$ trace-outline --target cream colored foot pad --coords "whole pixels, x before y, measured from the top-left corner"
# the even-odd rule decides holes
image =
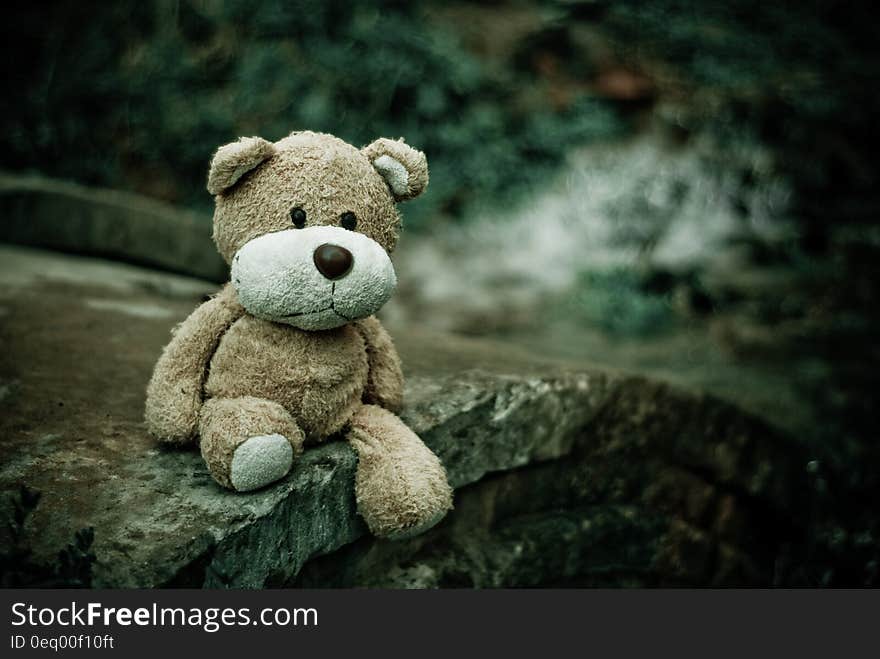
[[[287,439],[279,434],[253,436],[240,445],[235,451],[232,461],[230,473],[230,479],[234,488],[239,491],[248,491],[258,489],[280,479],[288,473],[293,461],[293,450]]]

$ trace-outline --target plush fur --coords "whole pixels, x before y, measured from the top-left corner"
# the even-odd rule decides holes
[[[209,172],[207,187],[210,193],[216,195],[231,187],[245,174],[274,154],[274,146],[265,139],[256,137],[241,138],[236,142],[220,147],[214,157]]]
[[[235,187],[215,197],[214,239],[222,256],[230,263],[235,253],[249,241],[264,234],[292,228],[290,210],[296,206],[306,211],[306,226],[338,226],[343,212],[353,212],[358,220],[357,231],[379,243],[390,254],[399,238],[400,218],[395,205],[395,199],[385,179],[372,165],[371,154],[380,155],[375,144],[389,141],[378,140],[361,151],[333,136],[308,132],[296,132],[274,144],[275,155],[241,178]],[[424,154],[410,156],[409,161],[424,162]]]
[[[390,297],[397,283],[395,271],[387,252],[376,242],[358,232],[331,226],[316,226],[270,233],[251,240],[236,253],[232,263],[231,274],[239,299],[252,315],[309,330],[329,329],[346,324],[352,319],[366,317],[378,310]],[[315,250],[324,243],[340,246],[357,256],[346,276],[334,280],[327,279],[317,268],[314,261]]]
[[[304,446],[340,434],[350,442],[360,456],[355,491],[359,510],[374,534],[398,538],[420,532],[439,521],[452,506],[452,495],[442,463],[394,413],[402,405],[403,379],[399,357],[388,334],[373,314],[388,298],[396,282],[388,255],[397,243],[400,220],[394,203],[421,194],[429,182],[425,155],[400,141],[380,139],[359,150],[333,136],[301,131],[273,144],[259,138],[243,138],[216,151],[208,178],[208,190],[215,195],[214,238],[221,255],[231,264],[232,281],[176,328],[155,369],[148,387],[145,418],[148,428],[161,441],[174,444],[198,443],[210,473],[220,485],[241,491],[257,489],[284,476]],[[352,267],[332,280],[316,269],[317,247],[330,244],[349,252]]]
[[[237,301],[234,290],[230,284],[226,284],[216,296],[196,309],[190,317],[172,331],[172,340],[165,348],[157,364],[147,389],[145,421],[152,434],[162,441],[171,444],[189,444],[196,438],[203,399],[203,388],[207,373],[207,366],[221,338],[233,322],[245,314],[245,310]]]
[[[446,481],[445,471],[439,460],[401,420],[389,411],[377,406],[363,404],[350,421],[349,440],[358,453],[359,463],[356,479],[356,495],[358,502],[370,502],[369,506],[362,506],[361,512],[372,531],[378,535],[392,537],[408,537],[433,526],[451,506],[451,493]]]
[[[284,438],[292,449],[290,459],[284,470],[271,480],[276,480],[285,475],[292,463],[292,459],[301,453],[303,445],[303,434],[296,422],[283,406],[275,402],[251,396],[244,396],[239,398],[211,398],[206,401],[201,412],[199,429],[201,453],[214,477],[221,485],[232,488],[231,469],[236,450],[251,439],[276,434]]]
[[[231,487],[238,491],[248,491],[258,489],[283,477],[291,468],[294,456],[292,445],[282,434],[275,434],[251,436],[235,449],[229,470]]]
[[[363,149],[363,153],[386,178],[393,195],[398,202],[414,198],[422,193],[428,185],[428,166],[424,154],[410,147],[402,140],[390,140],[386,138],[380,138]],[[405,178],[400,170],[406,173]]]

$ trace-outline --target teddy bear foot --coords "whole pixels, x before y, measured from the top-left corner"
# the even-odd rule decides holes
[[[200,448],[212,476],[222,486],[241,492],[256,490],[282,478],[290,471],[293,461],[302,450],[303,434],[294,420],[284,408],[275,402],[249,397],[231,399],[213,399],[205,402],[200,421]]]
[[[237,447],[233,455],[230,470],[230,481],[233,488],[241,492],[256,490],[280,479],[288,473],[293,463],[294,453],[289,441],[280,434],[253,436]]]
[[[448,483],[445,471],[437,456],[394,414],[378,406],[366,405],[357,411],[352,419],[348,439],[357,452],[359,460],[355,486],[358,510],[374,535],[391,539],[408,538],[423,532],[440,522],[452,507],[452,491]]]
[[[447,509],[445,509],[437,512],[431,517],[419,524],[399,529],[399,530],[386,533],[384,537],[390,540],[405,540],[419,535],[429,530],[438,524],[446,517]]]

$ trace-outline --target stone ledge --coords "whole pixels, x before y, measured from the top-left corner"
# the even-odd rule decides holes
[[[88,187],[73,183],[35,176],[0,173],[0,235],[5,242],[118,259],[219,282],[226,280],[227,268],[211,243],[211,219],[209,215],[179,209],[154,199],[114,190]]]
[[[355,454],[339,441],[308,450],[287,479],[263,491],[245,495],[227,493],[212,482],[197,452],[158,449],[141,423],[145,383],[171,326],[183,318],[214,285],[123,265],[20,248],[0,247],[0,338],[5,348],[0,360],[0,488],[10,494],[23,484],[43,494],[24,531],[33,560],[51,562],[79,528],[94,527],[94,587],[154,587],[159,586],[260,587],[285,584],[334,585],[327,573],[355,575],[343,585],[449,585],[448,578],[393,580],[401,565],[385,560],[363,563],[351,551],[402,556],[408,551],[434,552],[425,569],[452,560],[444,548],[451,531],[487,541],[480,546],[490,555],[499,518],[507,519],[543,558],[526,578],[515,570],[469,580],[471,585],[558,584],[572,577],[574,556],[580,573],[588,573],[593,555],[597,568],[617,543],[655,583],[772,583],[773,565],[787,537],[797,533],[797,508],[803,460],[794,445],[763,422],[720,400],[619,373],[538,359],[503,345],[392,327],[407,371],[406,409],[402,416],[441,457],[457,490],[458,508],[435,532],[403,544],[370,539],[355,511],[353,492]],[[743,556],[742,569],[722,568],[718,556]],[[555,539],[558,556],[547,557],[542,538]],[[604,585],[626,585],[633,580],[623,576]],[[548,529],[574,529],[555,537]]]

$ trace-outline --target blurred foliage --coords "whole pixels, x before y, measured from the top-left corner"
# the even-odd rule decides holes
[[[762,2],[758,0],[737,0],[730,2],[707,2],[699,0],[656,0],[638,3],[608,3],[602,25],[620,44],[637,43],[638,58],[661,76],[675,78],[684,87],[679,93],[692,96],[689,111],[679,117],[682,130],[692,130],[695,123],[708,120],[730,145],[737,142],[745,130],[756,131],[762,141],[776,150],[777,165],[795,185],[794,209],[805,226],[805,238],[812,248],[825,249],[828,241],[827,225],[833,220],[875,221],[880,203],[880,171],[876,156],[880,143],[874,123],[880,111],[880,51],[873,3],[862,1],[843,3],[833,0]]]
[[[669,295],[658,294],[647,289],[645,279],[632,268],[619,267],[602,271],[586,271],[579,274],[575,296],[571,302],[572,309],[577,316],[592,325],[617,335],[626,336],[645,336],[659,333],[670,328],[673,318]]]
[[[503,203],[513,193],[542,178],[558,164],[569,145],[617,134],[623,125],[610,105],[581,94],[564,108],[520,109],[511,100],[520,83],[512,76],[488,74],[482,62],[464,50],[451,32],[425,19],[422,4],[405,2],[231,1],[123,2],[28,3],[7,12],[2,35],[9,53],[28,53],[28,57],[4,57],[4,77],[20,91],[3,99],[4,141],[0,165],[13,170],[31,170],[88,183],[135,190],[177,202],[207,207],[212,203],[203,186],[212,149],[241,135],[258,134],[273,140],[299,129],[331,132],[355,144],[366,144],[378,136],[403,137],[428,153],[431,169],[431,194],[407,206],[407,218],[416,221],[438,211],[458,216],[476,200]]]
[[[779,160],[796,181],[800,214],[820,235],[831,211],[872,217],[879,203],[873,122],[879,111],[880,54],[868,3],[794,2],[667,0],[633,3],[586,0],[509,1],[490,4],[388,1],[178,0],[91,2],[11,2],[0,27],[6,51],[1,67],[12,92],[0,100],[5,129],[0,166],[141,192],[176,202],[208,208],[211,200],[202,188],[212,149],[245,133],[276,139],[297,128],[330,131],[358,145],[382,135],[403,136],[428,153],[432,169],[432,194],[409,205],[406,216],[415,223],[437,212],[461,217],[476,205],[503,205],[553,172],[571,146],[621,134],[628,124],[618,101],[600,90],[603,71],[639,71],[661,98],[679,100],[675,122],[686,132],[708,121],[735,144],[746,129],[779,148]],[[496,32],[485,40],[505,41],[505,17],[526,11],[528,27],[495,59],[463,42],[467,18],[440,20],[447,7],[497,13]],[[852,203],[854,194],[870,195],[871,203]],[[609,60],[606,39],[613,43],[616,61]]]

